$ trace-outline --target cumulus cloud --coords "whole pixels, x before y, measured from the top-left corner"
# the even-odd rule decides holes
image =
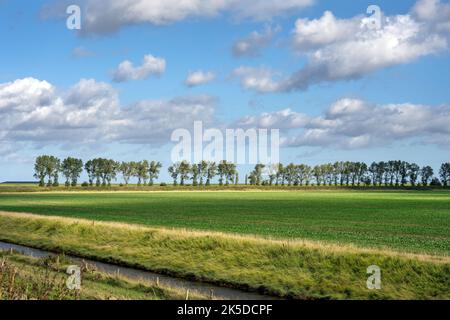
[[[126,107],[121,106],[117,91],[108,84],[89,79],[83,79],[67,91],[60,91],[48,82],[32,78],[26,78],[7,83],[0,84],[0,139],[2,145],[31,142],[37,145],[48,144],[85,144],[96,143],[100,141],[126,143],[151,144],[163,144],[169,142],[171,132],[176,129],[192,126],[193,122],[197,120],[212,123],[214,116],[215,100],[207,96],[189,97],[182,97],[169,100],[156,100],[142,101]]]
[[[283,130],[286,134],[283,139],[283,145],[291,147],[307,146],[340,148],[347,149],[355,149],[389,145],[398,141],[412,141],[427,144],[432,144],[450,147],[450,129],[448,125],[450,118],[450,105],[434,107],[422,105],[408,104],[397,104],[375,105],[359,99],[344,98],[332,104],[324,115],[317,117],[311,117],[302,113],[298,113],[288,109],[272,113],[266,113],[256,116],[243,118],[237,123],[249,127],[263,127]]]
[[[292,14],[312,5],[315,0],[292,0],[278,1],[256,0],[188,0],[181,1],[173,0],[156,1],[140,0],[102,0],[80,0],[79,5],[83,7],[84,12],[82,33],[89,34],[106,34],[118,31],[123,27],[140,24],[166,25],[191,18],[209,18],[221,15],[230,15],[237,19],[269,20],[277,16],[288,14]],[[54,15],[54,6],[61,6],[57,3],[53,6],[46,7],[42,16]]]
[[[152,75],[160,75],[164,73],[166,68],[166,60],[162,58],[155,57],[149,54],[145,56],[141,65],[136,67],[133,64],[133,63],[127,60],[120,63],[116,70],[114,70],[112,77],[115,82],[124,82],[132,80],[140,80],[149,78]]]
[[[241,85],[244,89],[251,90],[255,90],[264,93],[278,91],[280,85],[276,78],[277,74],[273,71],[267,68],[261,67],[258,68],[241,66],[235,69],[232,73],[231,77],[240,79]]]
[[[447,48],[447,39],[442,35],[430,32],[428,28],[408,15],[401,15],[390,17],[385,17],[382,29],[372,29],[363,23],[357,23],[358,19],[344,20],[337,20],[329,13],[318,20],[307,22],[303,21],[297,25],[294,42],[300,50],[307,50],[312,47],[312,51],[308,51],[308,61],[307,66],[288,78],[283,85],[284,90],[303,90],[316,83],[343,80],[357,79],[381,69],[414,61],[421,57],[440,52]],[[332,32],[319,32],[327,24],[331,25]],[[303,25],[317,36],[309,37],[307,32],[302,32]],[[314,31],[310,30],[318,28]]]
[[[413,13],[418,20],[427,22],[429,24],[438,32],[450,32],[450,3],[441,3],[440,0],[421,0],[416,3],[413,9]]]
[[[319,48],[323,46],[328,45],[345,40],[352,36],[355,29],[359,28],[361,21],[361,17],[345,20],[337,19],[331,11],[326,11],[320,19],[311,20],[307,19],[298,19],[295,24],[295,28],[293,31],[293,44],[296,49],[306,51]]]
[[[382,26],[378,29],[371,27],[369,18],[361,16],[345,19],[336,18],[331,12],[327,11],[319,19],[298,19],[293,30],[293,36],[292,45],[295,50],[306,57],[306,63],[304,67],[272,85],[272,91],[280,91],[307,90],[311,85],[329,82],[358,79],[382,69],[398,65],[410,63],[422,57],[447,51],[450,34],[449,21],[450,4],[443,4],[438,0],[419,0],[409,14],[390,16],[381,15]],[[256,87],[250,89],[267,92]]]
[[[234,56],[239,57],[245,57],[243,56],[251,57],[258,56],[261,50],[270,44],[274,36],[280,29],[279,27],[275,28],[270,27],[266,27],[266,29],[262,32],[255,31],[246,37],[237,41],[233,44],[232,51]]]
[[[310,121],[310,117],[304,114],[299,113],[295,112],[290,109],[286,109],[271,113],[263,113],[257,116],[248,116],[241,119],[237,122],[237,126],[260,128],[276,128],[284,130],[293,129],[299,128],[305,126]]]
[[[188,75],[185,81],[185,84],[189,87],[193,87],[209,83],[215,80],[217,78],[216,77],[215,73],[211,72],[207,72],[200,70],[199,71],[191,72]]]

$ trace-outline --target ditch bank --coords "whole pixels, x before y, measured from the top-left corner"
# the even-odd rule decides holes
[[[257,294],[259,299],[265,296],[299,299],[450,299],[450,262],[448,256],[438,256],[420,255],[306,241],[273,240],[254,236],[243,236],[223,233],[161,228],[111,222],[101,222],[92,220],[41,216],[32,214],[0,212],[0,241],[91,260],[138,270],[145,270],[152,273],[204,285],[209,291],[212,286]],[[370,290],[367,286],[367,268],[373,264],[382,270],[382,290]]]
[[[274,300],[275,298],[270,296],[251,293],[233,289],[214,286],[208,284],[189,281],[142,270],[131,268],[121,266],[72,256],[65,255],[65,258],[69,259],[73,264],[81,266],[86,263],[94,267],[99,271],[112,276],[117,275],[133,280],[142,281],[161,284],[163,286],[177,289],[188,290],[193,293],[196,293],[203,296],[208,296],[214,299],[229,300]],[[41,258],[58,255],[57,253],[14,244],[0,241],[0,250],[16,252],[26,256],[37,258]]]

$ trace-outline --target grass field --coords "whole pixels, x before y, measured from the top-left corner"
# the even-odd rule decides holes
[[[0,188],[0,240],[148,270],[179,277],[210,282],[220,285],[259,291],[273,295],[302,299],[330,298],[335,299],[450,299],[450,191],[331,190],[275,191],[238,190],[199,192],[186,191],[134,192],[61,191],[55,192],[7,192]],[[366,289],[366,268],[373,264],[381,266],[383,275],[383,290],[373,291]],[[167,295],[153,298],[174,297]]]
[[[440,191],[419,192],[415,191],[322,191],[301,192],[288,191],[278,192],[204,192],[100,193],[96,192],[62,193],[0,193],[0,210],[82,218],[101,221],[114,221],[155,226],[217,231],[241,234],[251,234],[286,239],[306,239],[328,241],[345,244],[355,244],[362,247],[381,247],[410,252],[444,255],[450,255],[450,192]]]
[[[408,254],[370,249],[362,249],[350,246],[339,246],[307,241],[278,241],[249,236],[240,236],[228,234],[147,227],[117,223],[93,222],[88,220],[10,213],[0,213],[1,239],[8,241],[97,260],[130,266],[194,280],[212,282],[219,285],[259,291],[268,294],[299,299],[450,299],[450,259],[446,257]],[[382,269],[382,290],[367,290],[367,267],[375,264]]]

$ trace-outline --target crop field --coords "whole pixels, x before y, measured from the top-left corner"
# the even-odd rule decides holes
[[[225,233],[159,228],[121,223],[92,221],[82,219],[53,217],[30,214],[0,212],[1,240],[52,251],[136,268],[196,281],[209,282],[220,286],[239,288],[285,298],[304,299],[448,299],[450,295],[450,257],[405,253],[301,240],[296,241],[276,240],[254,236],[232,235]],[[372,265],[378,266],[382,271],[382,290],[369,290],[366,286],[367,268]]]
[[[293,191],[255,191],[239,192],[235,191],[223,192],[112,192],[0,193],[0,211],[21,212],[104,221],[120,222],[167,228],[184,228],[192,230],[215,231],[283,239],[305,239],[375,248],[392,249],[403,252],[422,253],[448,256],[450,252],[450,192],[440,191],[307,191],[303,192]]]

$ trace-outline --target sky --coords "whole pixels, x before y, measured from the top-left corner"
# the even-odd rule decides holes
[[[442,162],[450,162],[450,3],[444,0],[392,1],[384,0],[356,1],[296,0],[284,1],[248,0],[166,0],[112,0],[52,1],[0,0],[0,180],[32,180],[34,157],[43,154],[52,154],[61,158],[76,156],[86,160],[97,157],[107,157],[122,161],[147,159],[162,161],[166,168],[171,161],[172,131],[182,128],[192,130],[195,121],[203,121],[205,128],[250,128],[279,129],[281,134],[281,162],[315,164],[345,160],[367,162],[400,159],[438,168]],[[81,30],[71,30],[67,27],[68,5],[77,5],[81,10]],[[379,6],[380,14],[366,12],[370,5]],[[164,169],[161,180],[169,180]]]

